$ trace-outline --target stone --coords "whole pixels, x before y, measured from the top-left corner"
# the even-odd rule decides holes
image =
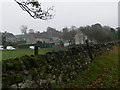
[[[18,88],[17,84],[13,84],[12,86],[11,84],[11,88]]]

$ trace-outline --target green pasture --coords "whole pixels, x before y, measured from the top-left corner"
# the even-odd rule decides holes
[[[32,49],[18,49],[14,50],[3,50],[2,53],[2,60],[6,60],[7,59],[20,57],[26,55],[33,55],[34,54],[34,50]],[[70,47],[55,47],[53,48],[43,48],[39,49],[39,54],[44,54],[51,51],[64,50]]]

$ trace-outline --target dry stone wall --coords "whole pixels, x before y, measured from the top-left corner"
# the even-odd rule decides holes
[[[57,84],[57,85],[65,83],[72,79],[74,79],[77,74],[81,72],[80,71],[87,68],[88,64],[92,62],[92,61],[89,56],[88,50],[86,46],[87,45],[80,45],[63,51],[64,50],[59,51],[49,52],[48,53],[43,55],[39,55],[35,56],[35,55],[28,56],[26,55],[20,58],[10,59],[6,60],[2,62],[3,69],[2,70],[2,83],[3,88],[51,88],[52,85]],[[99,57],[98,56],[107,54],[110,50],[112,50],[113,43],[105,43],[101,44],[95,44],[90,45],[90,48],[93,58]]]

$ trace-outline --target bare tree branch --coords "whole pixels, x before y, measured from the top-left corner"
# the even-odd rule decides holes
[[[53,6],[47,9],[46,11],[41,9],[41,4],[37,1],[33,0],[29,1],[28,0],[25,2],[26,1],[21,1],[21,2],[16,0],[15,1],[22,9],[22,10],[26,11],[29,15],[35,19],[39,19],[46,20],[51,19],[56,15],[52,13],[49,11],[53,11]],[[32,7],[30,7],[31,4]]]

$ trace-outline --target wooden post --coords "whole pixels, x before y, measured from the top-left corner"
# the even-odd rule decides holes
[[[92,54],[89,46],[88,40],[86,40],[86,43],[89,55],[91,60],[93,60]]]
[[[34,51],[34,55],[38,55],[38,46],[35,46]]]

